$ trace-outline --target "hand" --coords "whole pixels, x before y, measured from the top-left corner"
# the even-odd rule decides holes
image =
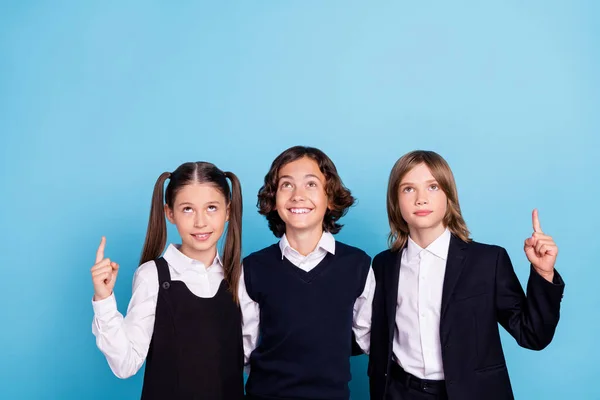
[[[552,282],[554,275],[554,268],[558,252],[558,247],[550,236],[546,235],[542,232],[537,209],[534,209],[532,214],[533,230],[534,231],[531,237],[526,239],[524,243],[524,250],[528,259],[538,273],[547,280]]]
[[[96,264],[91,269],[92,278],[94,289],[94,301],[102,300],[108,297],[112,294],[118,273],[119,265],[107,258],[104,258],[104,251],[106,242],[106,238],[103,236],[96,255]]]

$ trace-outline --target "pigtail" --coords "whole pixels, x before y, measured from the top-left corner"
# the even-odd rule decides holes
[[[148,261],[158,258],[164,249],[167,238],[167,231],[164,210],[164,184],[166,180],[171,177],[171,172],[164,172],[159,177],[155,184],[152,197],[150,214],[146,236],[144,245],[140,261],[140,265]]]
[[[228,229],[225,241],[223,259],[225,274],[225,278],[233,295],[235,303],[239,304],[238,288],[241,271],[241,246],[242,240],[241,236],[242,224],[242,211],[243,207],[241,187],[240,183],[236,175],[231,172],[224,172],[225,176],[231,181],[231,196],[229,214],[229,220]]]

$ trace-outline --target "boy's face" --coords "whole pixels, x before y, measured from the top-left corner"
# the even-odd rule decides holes
[[[401,213],[403,218],[407,223],[411,234],[416,231],[431,230],[439,231],[440,235],[445,228],[443,222],[447,209],[447,197],[425,164],[421,163],[416,166],[407,173],[402,179],[400,184],[398,193]]]
[[[293,231],[299,232],[312,231],[322,231],[323,219],[328,207],[328,201],[325,189],[326,178],[320,170],[318,164],[307,156],[287,164],[280,168],[278,175],[278,186],[276,194],[276,210],[286,226],[286,233]]]

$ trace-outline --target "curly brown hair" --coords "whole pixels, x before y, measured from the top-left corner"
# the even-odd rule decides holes
[[[325,177],[325,190],[329,204],[323,220],[323,231],[335,234],[344,226],[338,223],[339,219],[345,215],[350,207],[355,204],[355,199],[351,194],[350,190],[345,187],[334,164],[326,154],[317,148],[301,146],[294,146],[281,153],[273,162],[264,179],[264,185],[259,189],[257,205],[260,214],[266,216],[270,229],[278,239],[285,233],[285,224],[276,210],[276,197],[278,186],[279,173],[280,169],[289,163],[307,157],[315,161],[318,165],[321,172]]]

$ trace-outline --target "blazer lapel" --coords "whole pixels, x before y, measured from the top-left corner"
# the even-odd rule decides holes
[[[443,318],[448,306],[452,294],[462,272],[467,256],[467,244],[453,235],[451,237],[445,273],[443,285],[441,312],[441,320]]]

